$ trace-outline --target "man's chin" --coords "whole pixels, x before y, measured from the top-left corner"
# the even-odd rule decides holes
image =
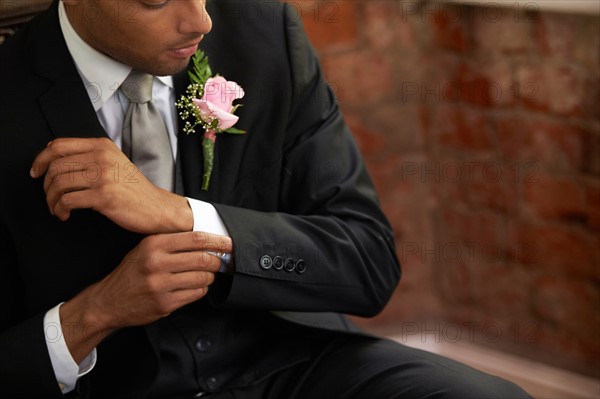
[[[156,76],[168,76],[175,75],[185,70],[189,63],[191,56],[187,59],[183,59],[177,60],[179,62],[160,63],[162,64],[157,65],[150,71],[147,72]]]

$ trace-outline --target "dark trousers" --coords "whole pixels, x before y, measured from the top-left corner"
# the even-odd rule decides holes
[[[339,335],[335,339],[325,342],[314,350],[310,360],[277,372],[251,386],[230,390],[225,392],[201,393],[197,397],[215,399],[265,399],[269,398],[286,399],[320,399],[351,398],[382,399],[405,398],[410,399],[427,398],[486,399],[490,398],[505,399],[531,398],[528,394],[516,385],[500,378],[484,373],[452,360],[430,353],[408,347],[389,340],[358,336]]]

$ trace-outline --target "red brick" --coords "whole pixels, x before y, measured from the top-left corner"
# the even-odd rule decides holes
[[[514,162],[514,171],[515,180],[519,182],[528,182],[535,181],[536,176],[542,168],[550,170],[574,172],[578,173],[581,169],[584,145],[582,141],[584,136],[579,128],[567,124],[534,119],[514,118],[504,118],[497,121],[497,136],[499,147],[504,158],[509,162]]]
[[[586,220],[587,216],[585,201],[584,192],[580,184],[572,178],[568,177],[558,177],[540,173],[535,182],[528,182],[522,183],[524,195],[524,204],[526,208],[535,215],[545,218],[580,220]]]
[[[440,203],[454,203],[462,209],[469,209],[475,211],[483,211],[490,210],[495,212],[510,213],[517,213],[518,199],[518,192],[511,165],[502,164],[489,157],[463,157],[443,155],[434,155],[434,159],[425,164],[419,172],[423,179],[429,183],[431,192]]]
[[[426,110],[424,104],[414,104],[406,103],[392,102],[388,104],[385,104],[370,111],[365,119],[367,124],[372,130],[376,131],[385,136],[388,144],[387,151],[395,153],[399,153],[409,152],[421,149],[424,145],[426,124],[425,117]]]
[[[468,35],[468,20],[465,13],[468,8],[454,5],[442,5],[437,7],[435,14],[427,19],[432,32],[434,45],[440,48],[464,53],[467,49],[470,41]]]
[[[421,165],[418,174],[421,180],[429,186],[431,192],[439,203],[464,203],[465,199],[463,191],[463,178],[464,170],[469,168],[463,164],[461,160],[449,153],[444,152],[434,155],[431,159]]]
[[[397,163],[401,162],[396,158],[387,157],[383,158],[366,158],[366,164],[367,168],[376,190],[380,198],[380,202],[388,198],[392,198],[394,190],[398,185],[394,177],[398,175],[400,168]],[[406,187],[406,190],[411,191],[413,186],[409,183],[403,181],[401,186]],[[381,203],[383,211],[387,213],[388,209],[386,209],[384,202]],[[393,210],[393,203],[388,206]]]
[[[514,171],[512,165],[504,164],[496,162],[484,161],[473,161],[464,166],[468,173],[468,180],[466,180],[461,191],[467,203],[477,209],[483,208],[503,212],[516,212],[518,208],[518,186],[514,177]]]
[[[397,83],[395,98],[403,103],[418,104],[439,103],[443,101],[442,94],[443,86],[430,75],[432,70],[438,66],[428,65],[431,60],[424,60],[421,56],[416,56],[412,53],[405,54],[398,52],[394,58],[394,71]],[[415,65],[420,65],[420,68],[416,68]]]
[[[471,266],[463,262],[444,264],[440,265],[437,272],[437,276],[439,283],[440,295],[445,305],[468,304],[472,305],[476,298],[473,287],[475,283],[473,277],[473,273],[471,270]]]
[[[513,165],[497,162],[493,158],[479,157],[466,158],[462,157],[435,156],[436,161],[432,161],[427,164],[426,177],[431,183],[431,191],[440,203],[452,203],[464,209],[469,209],[475,211],[490,211],[504,213],[516,213],[519,199],[518,188],[514,176]]]
[[[396,325],[400,322],[417,318],[427,317],[431,315],[439,316],[441,309],[433,275],[433,262],[422,262],[421,254],[414,250],[414,244],[417,248],[423,243],[430,240],[431,231],[427,232],[421,231],[424,225],[429,224],[420,218],[427,218],[428,211],[424,209],[416,212],[411,212],[412,207],[396,206],[395,209],[405,209],[399,214],[401,221],[394,217],[390,218],[393,225],[397,222],[402,225],[401,229],[410,231],[408,238],[398,240],[397,252],[404,271],[402,281],[392,296],[389,302],[381,314],[372,319],[352,318],[360,325],[368,329],[388,325]],[[410,302],[405,301],[407,297],[412,298]],[[414,306],[415,302],[419,304],[418,308]],[[432,227],[427,225],[424,230]],[[416,231],[412,228],[417,225]]]
[[[598,181],[589,182],[584,185],[585,190],[585,194],[587,215],[587,227],[597,232],[600,231],[600,185]]]
[[[425,55],[420,59],[410,61],[421,66],[423,80],[419,82],[410,82],[405,84],[407,90],[403,90],[403,99],[410,101],[418,101],[436,104],[441,103],[449,103],[454,104],[466,102],[478,105],[503,107],[515,104],[519,94],[514,92],[518,88],[513,79],[512,67],[508,61],[503,60],[479,58],[467,61],[462,61],[454,55],[433,53],[436,56]]]
[[[399,259],[402,265],[406,265],[407,274],[414,274],[419,275],[424,272],[424,268],[428,268],[436,262],[433,256],[428,257],[422,250],[433,247],[434,238],[434,234],[430,211],[427,206],[423,206],[426,202],[425,198],[418,196],[402,204],[398,204],[392,212],[386,212],[394,228],[399,231],[397,247]],[[421,204],[421,207],[417,207],[416,204]]]
[[[586,130],[584,133],[583,163],[582,168],[584,173],[591,175],[596,178],[600,178],[600,129],[597,125],[595,129],[591,128]]]
[[[420,149],[423,145],[424,137],[424,130],[421,112],[422,105],[395,103],[390,103],[361,112],[345,111],[345,118],[363,154],[368,158],[380,159],[387,156],[399,153],[410,152]],[[399,124],[397,120],[401,120],[404,122]]]
[[[435,105],[447,103],[452,104],[460,102],[463,95],[458,77],[458,73],[461,62],[459,58],[453,54],[431,53],[421,53],[417,58],[412,54],[404,54],[400,52],[397,57],[396,64],[396,69],[399,82],[399,90],[402,102],[416,102]]]
[[[388,48],[392,47],[415,48],[415,40],[413,30],[407,18],[403,18],[401,12],[398,2],[386,0],[384,1],[371,1],[364,3],[364,31],[368,46],[376,48]]]
[[[600,209],[600,182],[594,180],[593,184],[592,182],[584,183],[586,198],[587,207]]]
[[[600,59],[600,20],[596,17],[590,16],[588,17],[582,17],[582,18],[579,24],[580,29],[578,39],[575,43],[574,56],[576,60],[580,60],[585,66],[597,76],[598,72],[598,63]]]
[[[324,1],[320,0],[310,1],[301,0],[299,1],[288,1],[302,18],[307,33],[311,41],[316,48],[321,51],[342,48],[351,48],[357,45],[358,41],[358,20],[357,3],[353,1]]]
[[[524,53],[532,48],[532,30],[533,25],[531,20],[526,18],[515,17],[515,9],[501,7],[495,2],[493,7],[478,7],[475,12],[474,19],[474,40],[478,49],[484,51],[510,53]]]
[[[324,57],[323,62],[325,74],[329,82],[337,87],[340,101],[346,106],[359,106],[363,109],[370,104],[374,104],[392,98],[395,92],[395,77],[392,63],[391,55],[378,52],[364,51],[350,53],[331,55]]]
[[[596,338],[600,333],[600,314],[597,307],[600,302],[600,296],[597,288],[588,282],[571,280],[553,277],[543,277],[536,281],[533,302],[535,311],[544,319],[556,323],[574,334],[579,335],[583,332],[596,332]]]
[[[378,131],[370,128],[365,124],[364,117],[357,114],[346,113],[344,117],[346,122],[351,130],[354,137],[363,155],[368,158],[380,156],[389,146],[386,141],[385,136]]]
[[[550,64],[522,65],[517,71],[518,88],[519,98],[522,104],[528,109],[543,111],[565,116],[580,116],[593,115],[594,111],[591,108],[598,91],[590,90],[585,73],[568,64],[560,65]]]
[[[540,14],[536,32],[537,46],[541,54],[558,59],[566,60],[570,62],[578,62],[586,66],[597,70],[600,57],[600,23],[596,18],[579,15],[547,12]]]
[[[473,110],[465,107],[453,106],[438,106],[432,120],[431,127],[433,134],[437,136],[440,143],[443,146],[460,150],[490,150],[492,145],[491,138],[491,130],[488,118],[479,110]]]
[[[367,166],[381,200],[384,210],[392,211],[397,208],[399,203],[404,203],[414,198],[420,198],[425,189],[423,183],[411,176],[406,175],[406,165],[419,164],[423,162],[421,155],[402,154],[404,155],[392,154],[383,158],[368,160]]]
[[[562,224],[536,224],[515,220],[510,223],[509,230],[507,252],[513,260],[522,263],[525,267],[551,275],[598,279],[600,278],[600,270],[597,265],[600,261],[600,250],[595,244],[594,240],[577,228]]]
[[[456,89],[450,87],[445,96],[448,101],[456,98],[462,101],[484,106],[508,106],[514,104],[517,96],[515,92],[515,84],[511,67],[508,61],[502,61],[486,59],[478,59],[461,64],[459,71],[459,77]],[[457,90],[454,94],[452,89]]]
[[[487,263],[483,263],[474,268],[474,272],[476,277],[477,301],[483,310],[486,310],[494,321],[504,318],[509,317],[514,324],[515,319],[527,320],[528,316],[530,304],[530,293],[532,292],[534,285],[530,274],[520,268],[500,263],[493,264]],[[509,329],[505,329],[507,335]]]
[[[455,210],[446,208],[442,210],[440,223],[443,227],[443,232],[439,240],[442,247],[454,244],[465,245],[465,250],[461,259],[470,263],[483,259],[497,263],[502,255],[504,244],[504,226],[499,216],[493,213],[485,212],[455,211]]]
[[[581,17],[577,15],[569,15],[553,13],[541,13],[536,29],[536,34],[537,44],[541,53],[545,55],[549,55],[571,60],[573,56],[573,51],[577,41],[578,31],[578,26],[581,21]]]

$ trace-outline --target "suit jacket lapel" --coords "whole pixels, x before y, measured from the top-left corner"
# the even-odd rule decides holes
[[[94,110],[89,101],[89,98],[78,75],[74,75],[78,80],[71,79],[65,75],[62,79],[58,80],[47,93],[40,98],[40,105],[52,132],[55,137],[108,137],[100,123]],[[68,107],[73,116],[70,118],[64,118],[64,109]]]
[[[52,83],[48,91],[39,99],[40,105],[53,134],[57,137],[108,137],[97,117],[86,90],[68,50],[58,23],[58,2],[52,5],[50,10],[40,18],[41,28],[36,30],[36,34],[40,36],[35,41],[37,48],[33,53],[36,73],[49,79]],[[70,118],[64,118],[65,108],[69,109]]]

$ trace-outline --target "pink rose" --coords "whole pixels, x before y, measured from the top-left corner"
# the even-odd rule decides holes
[[[206,82],[204,88],[204,93],[201,99],[193,99],[193,101],[200,111],[204,120],[218,119],[218,123],[217,127],[221,130],[225,130],[231,127],[237,123],[239,117],[231,113],[233,106],[232,104],[234,100],[243,98],[245,94],[243,90],[236,82],[228,81],[222,77],[218,76],[213,78],[209,78]]]

